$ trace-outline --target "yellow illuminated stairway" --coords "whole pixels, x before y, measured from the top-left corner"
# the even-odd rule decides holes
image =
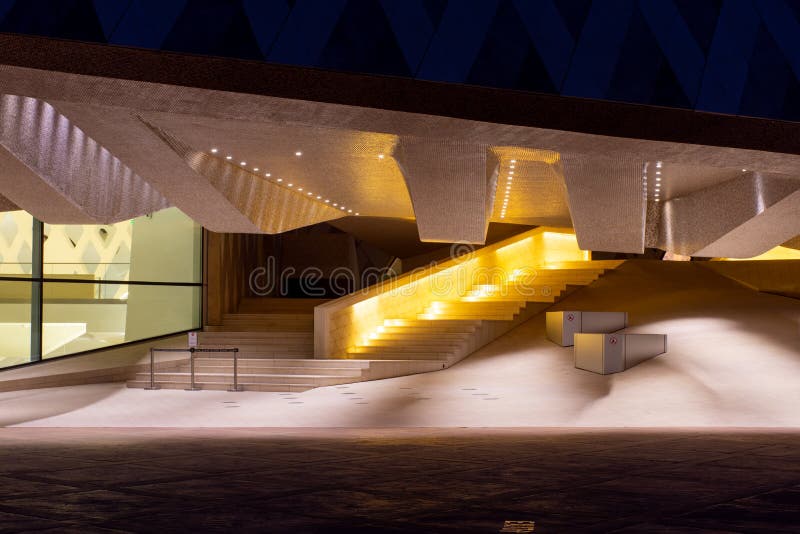
[[[539,269],[526,283],[511,281],[493,284],[475,284],[461,296],[442,300],[433,300],[414,318],[387,319],[370,334],[365,342],[352,347],[347,353],[350,358],[433,359],[452,364],[557,301],[571,291],[594,281],[608,269],[616,267],[620,262],[600,262],[584,261],[554,269]]]

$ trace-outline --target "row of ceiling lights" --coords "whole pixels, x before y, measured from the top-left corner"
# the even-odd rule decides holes
[[[657,161],[655,165],[656,169],[655,174],[655,181],[653,189],[653,198],[656,203],[660,202],[660,198],[662,177],[662,173],[663,161]],[[646,163],[643,172],[643,185],[645,198],[648,198],[647,175],[647,171],[649,163]],[[743,173],[748,172],[746,168],[740,169]]]
[[[500,216],[502,220],[505,217],[509,201],[511,191],[513,183],[513,179],[516,161],[515,159],[510,160],[508,173],[506,179],[505,186],[503,203]]]
[[[316,200],[323,202],[348,213],[357,216],[361,214],[357,212],[354,213],[352,209],[347,209],[344,205],[340,205],[336,202],[333,202],[329,199],[323,199],[323,195],[315,195],[310,191],[304,191],[303,187],[297,186],[293,183],[290,182],[285,184],[286,188],[292,189],[298,192],[305,192],[306,196],[311,197]],[[251,167],[250,171],[254,173],[258,173],[262,170],[258,167]],[[210,152],[215,155],[219,153],[219,149],[215,147],[210,149]],[[228,155],[224,158],[233,164],[233,155]],[[284,181],[283,178],[275,178],[275,182],[282,185]],[[239,166],[246,168],[248,165],[246,161],[240,161]],[[297,157],[301,157],[303,155],[301,151],[296,151],[294,155]],[[272,176],[270,172],[265,172],[264,176],[268,178]],[[379,153],[378,158],[380,159],[384,159],[384,155]]]
[[[663,161],[657,161],[655,165],[655,181],[653,189],[653,198],[655,202],[660,202],[660,198],[662,177],[662,171]],[[644,192],[644,197],[648,198],[648,169],[649,163],[646,163],[643,170],[642,180]]]

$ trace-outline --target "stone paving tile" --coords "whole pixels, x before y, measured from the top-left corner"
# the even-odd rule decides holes
[[[136,516],[143,520],[150,514],[159,512],[170,507],[187,513],[197,506],[187,502],[183,503],[177,500],[155,499],[151,497],[105,490],[93,490],[59,495],[58,498],[48,499],[26,498],[4,499],[2,506],[6,510],[18,513],[34,513],[39,516],[62,521],[97,523],[120,517]]]
[[[800,433],[778,432],[622,431],[559,429],[405,429],[401,431],[374,429],[247,429],[88,429],[10,430],[0,430],[0,466],[14,470],[0,476],[0,531],[103,532],[298,532],[498,532],[505,520],[535,520],[537,532],[795,532],[800,521],[800,471],[797,453]]]
[[[189,473],[165,468],[158,469],[130,464],[113,464],[111,465],[84,467],[50,471],[29,472],[17,474],[15,478],[25,478],[30,480],[46,482],[52,482],[87,488],[113,488],[120,485],[181,479],[193,476]]]
[[[639,534],[643,533],[654,534],[739,534],[739,531],[715,529],[710,529],[690,527],[685,525],[681,526],[658,523],[649,523],[640,523],[612,531],[613,533],[626,534]]]
[[[343,521],[326,518],[316,518],[299,514],[289,514],[273,511],[267,508],[262,508],[233,504],[229,506],[194,511],[190,514],[183,515],[167,512],[149,516],[143,521],[136,518],[126,518],[107,522],[102,525],[111,528],[118,528],[128,532],[147,534],[157,533],[183,533],[187,532],[208,533],[256,533],[281,534],[285,533],[300,534],[372,533],[387,532],[412,532],[407,530],[401,530],[390,524],[378,525],[371,525],[366,522],[349,518]]]
[[[53,520],[36,517],[31,516],[0,511],[0,533],[15,533],[38,530],[53,529],[64,525],[63,524]]]
[[[4,450],[0,450],[0,475],[29,472],[38,472],[52,470],[83,467],[102,466],[103,462],[87,460],[79,460],[71,458],[38,454],[34,452],[22,451],[11,453]]]
[[[67,492],[76,490],[77,487],[47,482],[43,482],[28,480],[23,478],[7,477],[0,476],[0,493],[3,499],[14,497],[41,496]]]
[[[669,523],[678,526],[712,529],[725,529],[740,532],[787,532],[797,533],[800,522],[800,511],[797,504],[790,507],[784,507],[778,508],[761,506],[760,503],[742,502],[737,501],[703,509],[684,516]]]
[[[756,455],[749,454],[747,455],[739,455],[703,463],[704,466],[723,466],[744,469],[748,468],[758,470],[793,471],[800,474],[800,461],[792,457]],[[800,482],[800,476],[797,481]]]
[[[306,515],[317,518],[328,518],[342,522],[346,521],[350,518],[358,518],[362,520],[391,520],[424,513],[452,505],[450,504],[409,493],[391,496],[357,490],[331,489],[265,500],[252,505],[276,512],[289,514],[301,510]]]

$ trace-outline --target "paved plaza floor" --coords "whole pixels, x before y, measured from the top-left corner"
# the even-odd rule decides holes
[[[536,532],[796,532],[800,523],[800,431],[745,429],[419,429],[235,429],[77,429],[9,428],[0,430],[0,532],[50,531],[54,532],[491,532],[526,531],[533,524]]]

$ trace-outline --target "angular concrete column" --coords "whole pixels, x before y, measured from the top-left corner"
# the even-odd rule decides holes
[[[785,242],[800,233],[800,180],[776,175],[765,175],[750,172],[731,180],[664,203],[661,216],[658,247],[678,254],[702,257],[727,257],[742,258],[753,257]]]
[[[69,224],[90,223],[113,223],[150,213],[168,207],[168,201],[147,182],[123,163],[105,147],[86,134],[49,104],[39,99],[12,95],[3,95],[0,99],[0,143],[5,153],[0,156],[0,182],[5,196],[14,203],[45,222]]]
[[[562,154],[561,158],[570,212],[580,249],[632,253],[644,253],[645,239],[645,202],[642,181],[643,162],[636,160],[593,158],[582,155]]]
[[[420,239],[425,242],[462,242],[484,244],[496,187],[498,164],[497,158],[488,150],[488,146],[479,144],[401,137],[395,149],[394,157],[403,173],[416,217]]]

